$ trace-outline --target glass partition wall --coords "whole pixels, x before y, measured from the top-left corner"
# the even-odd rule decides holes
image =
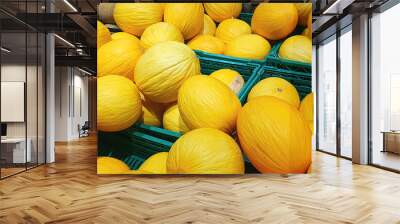
[[[336,36],[332,36],[318,46],[318,90],[317,94],[318,116],[318,128],[317,149],[323,151],[334,154],[336,154],[337,143],[336,114],[336,81],[337,77],[336,68]]]
[[[318,44],[317,51],[317,143],[317,150],[349,159],[351,159],[352,155],[352,88],[352,30],[350,25]]]
[[[400,21],[400,3],[387,10],[373,15],[371,19],[371,53],[370,102],[370,143],[369,162],[372,164],[384,168],[400,172],[400,65],[398,57],[398,53],[400,49],[398,42],[400,38],[399,28],[393,29],[393,27],[398,27],[398,21]]]
[[[340,115],[340,155],[347,158],[352,158],[352,32],[351,25],[341,31],[340,42],[339,56],[340,72],[340,92],[339,90],[340,98],[340,109],[339,107]]]
[[[22,13],[8,13],[3,7],[8,2],[2,2],[0,5],[0,45],[1,49],[0,64],[1,100],[0,109],[1,136],[0,153],[0,179],[4,178],[37,166],[45,162],[45,72],[45,34],[18,20]],[[19,11],[34,13],[39,11],[39,1],[28,2],[24,1],[15,1]]]

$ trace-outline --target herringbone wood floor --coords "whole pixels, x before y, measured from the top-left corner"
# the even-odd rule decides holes
[[[182,177],[142,176],[97,176],[95,163],[96,159],[96,139],[92,137],[80,141],[57,145],[57,163],[43,166],[19,175],[0,181],[0,223],[165,223],[337,223],[400,223],[400,175],[366,166],[353,165],[348,161],[320,153],[315,153],[312,174],[283,176],[278,175],[222,176],[203,177],[197,176]]]

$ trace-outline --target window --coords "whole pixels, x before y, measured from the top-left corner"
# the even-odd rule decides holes
[[[334,36],[319,46],[318,51],[318,109],[318,142],[317,149],[332,153],[336,153],[336,91],[336,36]]]
[[[371,96],[370,100],[371,140],[372,142],[370,154],[370,162],[375,165],[381,166],[392,169],[400,170],[400,133],[395,131],[400,131],[400,103],[399,99],[400,89],[400,64],[398,58],[398,52],[400,52],[400,45],[397,43],[400,38],[400,33],[393,27],[398,27],[398,21],[400,21],[400,6],[399,4],[379,14],[374,14],[371,20],[371,39],[372,43],[371,50]]]
[[[352,34],[351,25],[341,32],[340,41],[340,145],[340,154],[345,157],[352,158]]]

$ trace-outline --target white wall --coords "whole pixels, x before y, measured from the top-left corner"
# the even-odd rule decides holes
[[[78,125],[83,125],[88,119],[88,78],[82,75],[85,75],[75,68],[67,67],[56,67],[56,80],[55,87],[56,85],[55,98],[55,126],[56,131],[55,136],[55,141],[68,141],[76,139],[79,137],[78,129]],[[79,106],[81,106],[81,111],[80,113]]]

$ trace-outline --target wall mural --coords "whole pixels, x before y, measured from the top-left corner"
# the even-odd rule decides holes
[[[311,91],[311,62],[312,58],[311,23],[312,3],[101,3],[99,7],[99,19],[97,23],[98,71],[98,106],[97,110],[98,144],[97,174],[230,174],[265,173],[308,173],[311,162],[311,138],[313,134],[313,95]]]

